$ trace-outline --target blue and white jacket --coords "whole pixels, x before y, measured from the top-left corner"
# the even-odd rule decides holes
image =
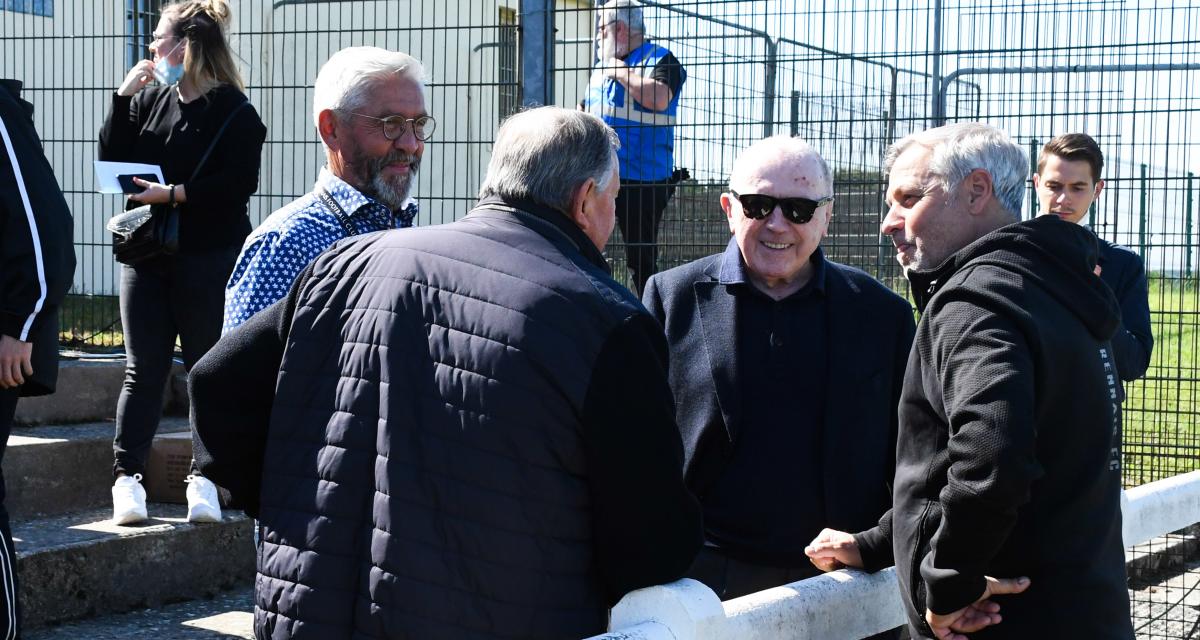
[[[601,68],[593,72],[585,102],[589,112],[601,118],[615,130],[621,143],[619,153],[620,175],[623,180],[652,181],[664,181],[670,178],[673,172],[674,131],[677,120],[680,92],[675,92],[667,108],[662,111],[654,111],[644,107],[631,98],[622,83],[605,76]],[[666,48],[647,42],[631,52],[624,60],[627,66],[636,69],[645,77],[650,77],[658,63],[670,53]]]

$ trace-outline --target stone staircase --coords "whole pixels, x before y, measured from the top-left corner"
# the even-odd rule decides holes
[[[150,520],[137,526],[112,526],[111,507],[113,415],[123,375],[124,359],[100,361],[63,361],[56,395],[22,400],[18,405],[17,420],[2,464],[17,553],[25,636],[37,637],[53,631],[47,627],[78,620],[72,628],[86,628],[90,619],[131,610],[157,609],[171,603],[211,598],[231,589],[246,590],[255,577],[251,521],[238,511],[226,510],[222,523],[194,525],[187,522],[185,504],[149,503]],[[162,435],[188,431],[186,389],[181,369],[173,378],[164,399],[165,416],[158,432]],[[72,637],[99,637],[82,631]],[[180,637],[167,631],[161,638]]]

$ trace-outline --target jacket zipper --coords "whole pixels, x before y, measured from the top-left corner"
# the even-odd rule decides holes
[[[919,567],[920,559],[920,551],[925,543],[925,531],[927,518],[932,506],[931,501],[927,500],[919,518],[916,544],[910,562],[910,590],[914,606],[917,610],[917,616],[920,621],[923,632],[932,636],[933,634],[925,619],[925,611],[920,609],[927,609],[927,598],[919,597],[922,580]]]

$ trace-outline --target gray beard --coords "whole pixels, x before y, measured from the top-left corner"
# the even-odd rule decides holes
[[[610,34],[600,41],[600,60],[605,60],[619,57],[618,52],[617,43],[615,39],[615,34]]]
[[[375,158],[360,158],[355,163],[356,173],[366,178],[366,183],[359,188],[362,193],[380,202],[393,211],[398,210],[409,197],[413,178],[419,169],[420,159],[416,156],[397,149],[384,156]],[[383,176],[382,169],[389,164],[399,161],[410,162],[410,173],[388,180]]]

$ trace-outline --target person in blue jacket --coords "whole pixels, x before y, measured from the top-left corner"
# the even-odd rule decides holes
[[[1105,160],[1095,139],[1083,133],[1068,133],[1053,138],[1042,148],[1033,180],[1040,205],[1040,215],[1054,214],[1067,221],[1079,224],[1085,217],[1106,183],[1100,177]],[[1154,346],[1148,300],[1148,285],[1142,257],[1128,248],[1100,238],[1097,272],[1103,282],[1112,289],[1120,305],[1121,322],[1112,340],[1115,362],[1120,380],[1129,382],[1145,376]]]
[[[683,66],[669,50],[646,38],[641,5],[634,0],[611,0],[600,9],[597,31],[599,58],[581,107],[602,119],[615,130],[619,138],[620,188],[616,203],[618,224],[626,243],[627,260],[637,291],[643,291],[647,280],[656,270],[658,228],[677,181],[674,166],[674,140],[681,90],[687,76]]]

